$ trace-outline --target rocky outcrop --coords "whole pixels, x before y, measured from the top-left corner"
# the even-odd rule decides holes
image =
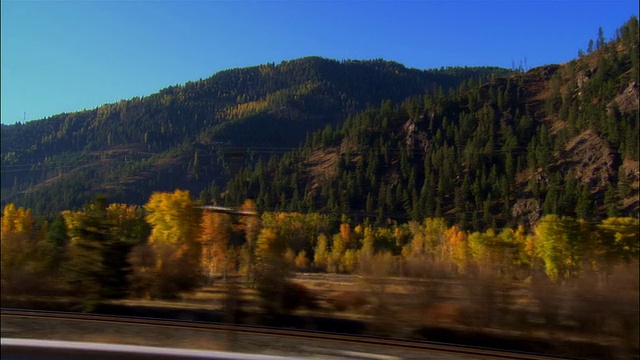
[[[591,187],[592,191],[605,189],[610,178],[614,175],[616,170],[615,161],[615,157],[608,143],[591,130],[586,130],[569,141],[566,146],[564,153],[560,158],[563,159],[560,165],[566,173],[573,174],[574,177],[582,183]]]
[[[637,82],[631,82],[625,90],[614,99],[615,104],[616,104],[621,112],[626,113],[634,111],[637,111],[640,105],[639,91]]]

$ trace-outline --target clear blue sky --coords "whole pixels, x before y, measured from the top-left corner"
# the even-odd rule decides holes
[[[599,27],[603,27],[607,38],[612,37],[616,29],[638,12],[637,1],[517,1],[420,1],[402,2],[380,1],[269,1],[9,1],[1,0],[1,121],[6,124],[22,121],[25,111],[27,120],[38,119],[59,113],[94,108],[102,104],[153,93],[167,86],[207,77],[221,70],[314,55],[337,59],[360,59],[383,58],[421,69],[445,66],[497,65],[508,68],[526,59],[529,67],[570,60],[596,36]]]

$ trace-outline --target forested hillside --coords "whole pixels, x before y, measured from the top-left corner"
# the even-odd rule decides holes
[[[463,228],[477,230],[521,224],[530,226],[545,214],[565,215],[593,221],[610,216],[638,216],[638,23],[635,16],[617,32],[617,38],[607,44],[602,37],[595,42],[595,48],[568,63],[541,67],[484,82],[469,80],[450,92],[440,90],[408,98],[400,102],[386,101],[379,108],[367,110],[349,118],[343,123],[314,133],[301,148],[246,168],[239,172],[222,195],[210,194],[215,200],[234,205],[247,198],[256,199],[259,208],[264,210],[319,211],[330,214],[336,223],[342,214],[381,221],[388,218],[421,220],[426,217],[443,217]]]
[[[496,68],[452,68],[426,71],[406,68],[402,64],[381,60],[340,62],[316,57],[310,57],[291,61],[223,71],[207,79],[167,88],[153,95],[101,106],[95,109],[56,115],[46,119],[2,127],[2,204],[12,202],[33,208],[37,213],[54,212],[80,206],[89,201],[98,193],[106,194],[114,201],[142,204],[153,191],[165,191],[180,187],[197,193],[214,181],[221,187],[245,160],[250,162],[274,151],[281,152],[300,146],[307,134],[330,125],[338,125],[347,117],[389,99],[395,102],[436,89],[452,89],[471,78],[481,82],[492,76],[507,74],[508,70]]]

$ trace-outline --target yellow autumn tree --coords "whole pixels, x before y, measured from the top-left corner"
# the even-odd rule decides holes
[[[147,212],[146,219],[152,228],[149,240],[150,244],[159,243],[198,248],[198,236],[200,232],[200,221],[201,211],[196,207],[200,204],[191,198],[189,191],[176,190],[172,193],[164,192],[157,192],[152,194],[148,202],[144,207]],[[198,255],[197,251],[193,251]]]
[[[7,204],[3,210],[2,225],[2,234],[24,234],[33,235],[34,225],[34,220],[30,209],[16,208],[14,204]]]
[[[444,234],[447,229],[446,221],[441,218],[426,218],[422,224],[415,222],[410,222],[409,227],[412,234],[412,238],[410,243],[406,245],[406,249],[403,249],[403,255],[417,257],[432,257],[440,252],[440,248],[445,242]]]
[[[325,234],[320,234],[318,237],[314,253],[314,257],[313,262],[315,268],[326,271],[329,259],[329,248],[328,239]]]
[[[200,263],[201,249],[199,238],[201,229],[201,211],[197,207],[199,203],[193,200],[188,191],[176,190],[172,193],[164,192],[157,192],[152,194],[148,202],[144,207],[146,214],[145,218],[151,227],[148,244],[143,245],[133,251],[130,260],[133,266],[133,286],[137,294],[149,297],[176,297],[179,292],[192,290],[199,285],[201,273]]]
[[[294,261],[297,270],[302,271],[306,270],[309,266],[309,260],[308,260],[306,251],[302,250],[297,255]]]
[[[116,224],[124,225],[128,221],[134,219],[138,216],[138,206],[119,203],[111,203],[106,207],[107,217],[111,223]]]
[[[497,254],[499,262],[499,271],[504,275],[514,279],[527,277],[534,262],[534,258],[530,254],[529,245],[530,247],[530,239],[527,235],[523,226],[519,226],[515,229],[505,228],[498,235],[494,250]]]
[[[284,260],[288,266],[292,268],[295,267],[295,260],[297,255],[296,254],[294,250],[290,248],[287,248],[284,254]]]
[[[340,226],[340,235],[345,243],[345,244],[349,248],[352,237],[352,234],[350,224],[346,223],[341,223]]]
[[[352,249],[347,249],[343,255],[342,264],[344,272],[348,273],[352,273],[355,272],[358,267],[358,255],[356,250]]]
[[[610,276],[616,267],[622,263],[637,263],[640,252],[640,246],[639,233],[640,229],[638,219],[628,217],[624,218],[620,217],[613,217],[605,219],[595,227],[595,236],[596,240],[590,253],[592,268],[600,274],[605,282],[608,282]]]
[[[362,226],[357,227],[358,232],[362,234],[362,245],[358,251],[357,255],[358,259],[357,260],[358,270],[362,273],[368,274],[372,272],[372,268],[374,267],[375,245],[375,234],[374,230],[370,224],[363,229]]]
[[[264,263],[269,261],[273,258],[281,259],[282,258],[286,249],[286,245],[284,242],[273,229],[264,227],[261,231],[258,237],[256,249],[256,253],[257,263],[261,265]]]
[[[629,217],[624,218],[616,217],[604,219],[597,227],[599,236],[598,246],[598,252],[608,261],[622,261],[637,260],[640,253],[640,247],[639,234],[640,228],[638,219]]]
[[[2,287],[3,293],[29,292],[41,280],[43,280],[48,268],[50,249],[43,240],[38,238],[34,225],[34,219],[29,209],[19,208],[10,203],[5,206],[2,213],[0,245],[1,243],[0,256]]]
[[[467,269],[469,260],[468,249],[468,239],[467,234],[456,226],[453,226],[444,232],[444,237],[446,241],[443,245],[441,253],[443,258],[445,259],[456,267],[455,271],[459,273],[464,273]]]
[[[422,224],[414,221],[409,223],[409,227],[411,234],[411,240],[402,248],[402,254],[406,265],[406,269],[411,276],[428,277],[435,276],[434,272],[442,270],[442,261],[441,257],[442,247],[447,242],[444,235],[447,229],[446,222],[443,218],[426,218]]]
[[[562,279],[570,277],[581,270],[585,253],[585,239],[588,239],[583,233],[583,228],[580,222],[570,217],[562,217],[555,215],[546,215],[537,222],[534,230],[535,236],[535,245],[537,253],[544,263],[546,273],[552,279]]]
[[[493,229],[489,229],[485,232],[475,232],[469,235],[468,240],[470,256],[480,272],[481,273],[492,273],[499,265],[499,254],[497,250],[497,237]]]
[[[231,221],[229,215],[212,212],[205,212],[202,216],[200,240],[202,250],[201,259],[201,265],[203,272],[206,277],[210,284],[215,275],[221,275],[226,279],[230,266],[229,242],[231,231]]]
[[[256,203],[252,200],[249,199],[244,201],[239,211],[245,215],[239,217],[239,223],[238,230],[244,233],[245,243],[242,248],[241,253],[242,262],[241,265],[241,271],[245,272],[248,285],[249,284],[253,284],[255,280],[256,247],[257,239],[261,229],[260,217],[259,217]]]
[[[327,270],[330,272],[344,272],[344,268],[343,257],[346,250],[347,246],[345,241],[340,234],[335,234],[332,239],[332,243],[331,250],[329,257],[328,265]]]

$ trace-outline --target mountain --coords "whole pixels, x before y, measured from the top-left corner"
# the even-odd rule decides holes
[[[167,88],[149,96],[101,106],[95,109],[56,115],[50,118],[2,127],[2,205],[11,202],[31,208],[38,213],[49,213],[80,206],[100,193],[109,196],[111,201],[143,204],[153,191],[171,190],[178,187],[197,193],[206,188],[221,186],[246,162],[250,164],[274,152],[281,153],[297,147],[314,131],[341,124],[346,118],[388,99],[395,102],[432,91],[448,91],[471,79],[483,81],[493,76],[505,76],[509,70],[497,68],[451,68],[436,70],[409,69],[398,63],[381,60],[342,62],[315,57],[309,57],[286,62],[222,71],[207,79]]]
[[[609,216],[639,216],[638,107],[638,20],[634,17],[618,31],[617,39],[607,43],[598,40],[597,49],[565,64],[545,66],[481,82],[467,81],[449,93],[436,91],[394,103],[387,100],[378,108],[367,110],[347,119],[344,124],[315,133],[298,149],[242,169],[222,193],[210,192],[207,197],[234,205],[246,198],[256,199],[259,208],[264,210],[319,211],[329,213],[337,224],[343,214],[380,221],[390,218],[419,220],[425,217],[443,217],[463,228],[479,230],[518,225],[531,226],[544,214],[566,215],[594,222]]]
[[[611,216],[639,216],[638,20],[635,16],[620,28],[610,43],[599,38],[594,49],[567,63],[516,71],[494,68],[451,68],[436,70],[408,69],[398,63],[380,60],[341,62],[314,57],[221,72],[211,78],[164,89],[158,93],[84,111],[2,128],[2,203],[12,202],[45,213],[80,206],[99,193],[107,194],[111,201],[144,204],[152,191],[188,189],[203,201],[237,206],[245,199],[255,199],[260,210],[315,211],[326,212],[336,224],[343,214],[372,221],[403,220],[442,217],[466,230],[533,224],[545,213],[576,217],[592,223]]]

